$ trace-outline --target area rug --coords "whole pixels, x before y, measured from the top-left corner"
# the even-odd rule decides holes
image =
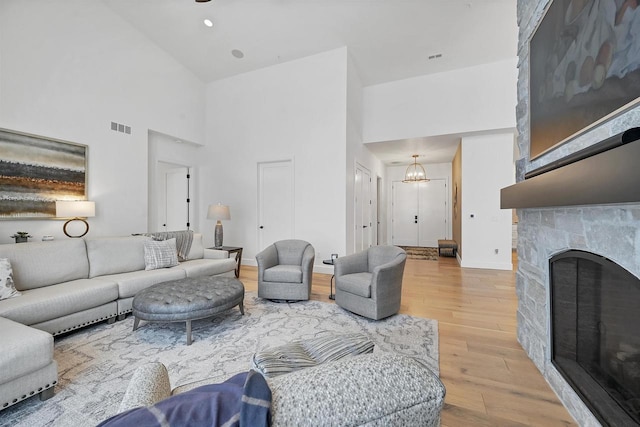
[[[438,248],[428,247],[401,246],[400,247],[404,249],[407,254],[407,258],[411,259],[437,261],[438,259]]]
[[[193,345],[186,346],[185,323],[143,323],[134,333],[132,316],[110,325],[102,323],[56,338],[54,359],[58,362],[59,382],[51,399],[41,402],[37,397],[28,399],[0,412],[0,426],[92,426],[115,414],[131,377],[137,367],[151,361],[159,361],[167,365],[172,387],[207,378],[222,381],[235,374],[249,369],[251,357],[257,350],[278,346],[296,339],[312,338],[327,334],[361,332],[369,336],[379,350],[397,352],[421,359],[438,374],[438,342],[437,321],[404,315],[396,315],[381,321],[372,321],[350,313],[333,304],[314,301],[291,303],[277,303],[261,299],[252,291],[245,295],[245,316],[236,307],[213,318],[193,322]]]

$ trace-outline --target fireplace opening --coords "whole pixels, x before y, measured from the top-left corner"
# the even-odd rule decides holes
[[[640,280],[622,267],[608,259],[588,252],[572,250],[555,256],[550,260],[551,332],[551,358],[554,365],[603,425],[620,426],[625,425],[640,425]]]

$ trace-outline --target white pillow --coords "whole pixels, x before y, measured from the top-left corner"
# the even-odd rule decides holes
[[[145,270],[150,270],[162,268],[166,268],[176,266],[179,264],[178,260],[176,244],[176,238],[160,241],[149,240],[144,242],[144,248]]]
[[[0,258],[0,300],[16,297],[22,294],[16,290],[13,280],[12,275],[12,268],[10,262],[7,258]]]

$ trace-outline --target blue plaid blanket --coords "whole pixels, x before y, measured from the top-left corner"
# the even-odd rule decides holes
[[[147,426],[152,427],[187,427],[211,426],[240,427],[258,427],[270,425],[270,414],[271,392],[263,376],[254,370],[238,374],[223,383],[206,385],[171,397],[148,407],[140,407],[117,415],[101,423],[99,427]]]

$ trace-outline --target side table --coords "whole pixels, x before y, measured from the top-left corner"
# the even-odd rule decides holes
[[[213,249],[227,251],[230,257],[232,253],[235,253],[235,258],[237,266],[236,265],[235,276],[237,278],[239,278],[241,265],[242,256],[243,248],[241,247],[225,246],[220,247],[212,247],[207,249]]]
[[[330,281],[330,292],[329,299],[334,300],[335,300],[335,296],[333,292],[333,283],[335,275],[336,274],[332,274]],[[334,259],[330,259],[326,260],[323,260],[323,264],[328,265],[334,265]]]

